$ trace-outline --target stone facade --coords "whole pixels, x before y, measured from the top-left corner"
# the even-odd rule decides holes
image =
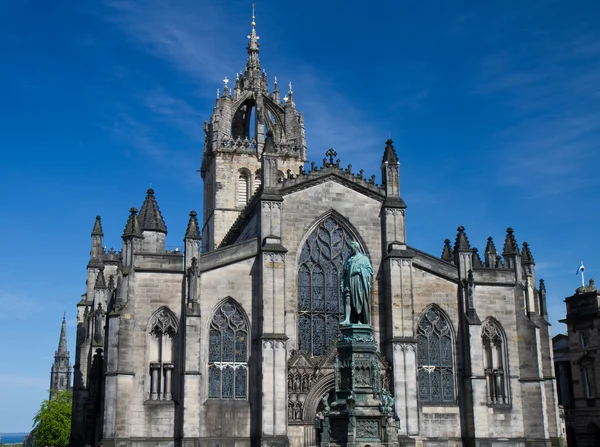
[[[568,331],[567,336],[561,334],[554,338],[555,363],[557,378],[560,389],[559,397],[566,414],[566,425],[570,447],[590,447],[600,445],[600,369],[597,363],[600,344],[600,293],[596,290],[593,278],[588,286],[579,287],[574,295],[566,298],[566,317],[562,322],[566,323]]]
[[[520,249],[510,228],[501,255],[489,238],[483,259],[469,243],[464,228],[459,226],[454,247],[447,239],[440,258],[409,247],[405,230],[406,206],[400,195],[399,160],[391,139],[386,142],[381,166],[382,184],[342,166],[334,150],[328,150],[323,162],[304,169],[307,155],[302,114],[297,111],[291,85],[282,105],[276,82],[272,93],[258,60],[258,38],[252,25],[245,72],[237,75],[233,89],[226,82],[210,121],[205,124],[206,137],[201,170],[204,181],[204,213],[202,226],[191,211],[182,251],[165,250],[167,229],[151,189],[140,211],[131,208],[120,252],[102,249],[103,232],[99,216],[94,224],[86,292],[79,303],[72,445],[137,446],[312,446],[324,439],[323,413],[330,403],[336,378],[338,324],[342,309],[339,288],[340,265],[349,254],[348,245],[353,240],[370,259],[375,274],[370,311],[377,352],[372,361],[381,375],[377,388],[393,398],[386,429],[401,446],[563,446],[553,367],[550,331],[543,288],[536,288],[535,265],[526,242]],[[365,440],[355,443],[365,447],[375,424],[363,420]]]

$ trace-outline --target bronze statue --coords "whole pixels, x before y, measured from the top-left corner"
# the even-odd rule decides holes
[[[349,244],[354,253],[344,262],[344,268],[341,280],[341,292],[344,299],[345,307],[345,320],[339,324],[345,325],[356,324],[356,323],[370,325],[370,296],[373,278],[373,269],[369,259],[366,255],[361,252],[359,244],[353,241]]]

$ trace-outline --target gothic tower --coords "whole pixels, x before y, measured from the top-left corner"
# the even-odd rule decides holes
[[[50,392],[50,400],[55,392],[71,389],[71,372],[70,355],[67,349],[66,326],[66,320],[64,314],[63,316],[62,325],[60,335],[58,349],[55,353],[55,358],[51,369]]]
[[[303,114],[296,109],[291,82],[287,94],[281,99],[276,77],[270,94],[266,71],[261,69],[258,55],[259,45],[253,14],[251,31],[247,48],[248,57],[245,70],[237,74],[233,90],[229,86],[229,80],[225,77],[223,91],[217,90],[217,99],[210,122],[204,122],[205,140],[203,152],[201,172],[204,183],[204,211],[202,232],[203,252],[217,248],[232,225],[262,184],[261,160],[265,144],[272,144],[277,157],[277,167],[281,179],[289,172],[297,174],[306,160],[306,143]]]

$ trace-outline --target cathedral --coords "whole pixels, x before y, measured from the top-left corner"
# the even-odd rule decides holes
[[[103,249],[103,229],[99,215],[93,224],[86,290],[77,306],[78,319],[71,446],[140,447],[360,446],[487,447],[564,446],[564,431],[558,404],[544,282],[537,282],[533,256],[526,242],[519,246],[514,231],[508,227],[500,252],[490,236],[481,254],[471,245],[464,227],[458,227],[454,241],[440,242],[441,254],[431,255],[410,245],[406,232],[407,207],[400,193],[400,161],[391,139],[382,144],[381,183],[343,166],[332,148],[319,163],[309,163],[303,117],[290,83],[281,93],[277,81],[270,83],[259,62],[259,45],[253,18],[245,68],[220,89],[211,119],[204,123],[205,139],[200,170],[204,185],[202,216],[191,210],[181,251],[166,249],[167,228],[154,191],[149,189],[140,209],[131,208],[122,234],[122,250]],[[373,343],[366,362],[340,361],[345,300],[340,287],[346,261],[354,253],[362,253],[374,272],[363,311],[371,325],[364,338],[353,341]],[[335,433],[328,421],[338,401],[342,367],[351,372],[352,386],[374,391],[364,398],[384,416],[348,425],[353,437]],[[354,417],[354,391],[344,396],[348,417]],[[347,358],[358,358],[351,349]]]

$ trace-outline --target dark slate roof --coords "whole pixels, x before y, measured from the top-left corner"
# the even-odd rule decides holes
[[[453,258],[454,260],[452,249],[450,243],[451,242],[449,239],[445,239],[444,244],[443,250],[442,252],[441,259],[447,262],[453,262]]]
[[[535,264],[531,251],[527,242],[523,242],[521,263],[525,265],[526,264]]]
[[[197,214],[193,209],[189,215],[190,217],[188,222],[187,229],[185,235],[185,239],[201,240],[199,229],[197,218]]]
[[[101,223],[101,218],[100,216],[96,216],[96,219],[93,227],[92,236],[103,236],[103,231]]]
[[[398,163],[398,158],[397,154],[393,145],[393,141],[389,138],[386,142],[386,146],[384,152],[383,158],[382,160],[382,164],[386,163]]]
[[[502,254],[505,256],[508,255],[518,255],[520,254],[518,245],[515,238],[514,234],[514,230],[510,227],[506,231],[507,233]]]
[[[138,220],[137,214],[138,210],[134,207],[130,209],[130,214],[122,237],[128,237],[132,236],[139,237],[143,237]]]
[[[139,213],[139,217],[140,229],[143,231],[153,231],[167,233],[167,229],[154,195],[154,190],[151,188],[147,190],[147,195]]]
[[[105,289],[107,288],[105,279],[104,275],[104,271],[105,270],[101,269],[98,274],[96,280],[94,288],[97,289]]]
[[[463,226],[459,226],[457,229],[458,232],[454,248],[454,252],[456,253],[459,251],[470,251],[471,249],[470,244],[467,237],[465,232],[465,228]]]

